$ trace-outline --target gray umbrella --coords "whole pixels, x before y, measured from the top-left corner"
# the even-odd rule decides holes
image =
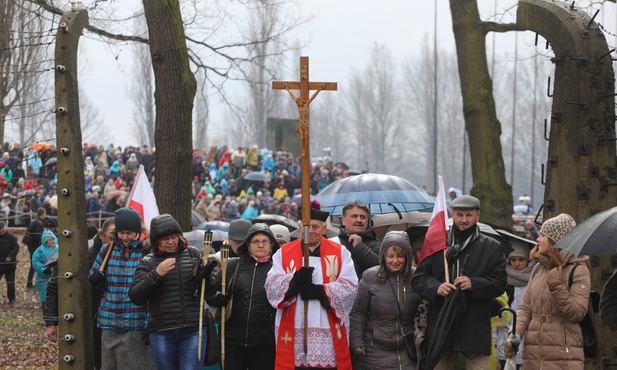
[[[598,254],[617,253],[617,244],[615,241],[615,230],[617,230],[617,206],[596,214],[590,217],[575,227],[562,238],[555,246],[556,248],[565,249],[570,251],[577,256]]]
[[[257,181],[265,181],[267,180],[267,176],[263,173],[254,171],[256,172],[251,172],[244,176],[245,181],[246,180]]]
[[[330,212],[331,216],[337,216],[342,215],[342,209],[349,201],[360,200],[369,207],[371,215],[393,213],[399,214],[410,211],[424,211],[432,209],[435,201],[424,191],[409,181],[400,177],[391,175],[367,173],[360,175],[352,176],[335,181],[322,189],[314,196],[321,204],[321,209]]]

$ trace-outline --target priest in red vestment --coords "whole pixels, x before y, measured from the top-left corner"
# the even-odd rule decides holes
[[[275,330],[277,350],[275,370],[281,370],[335,368],[339,370],[352,370],[348,341],[349,329],[349,315],[355,298],[358,280],[350,252],[339,244],[324,238],[328,213],[312,207],[309,228],[309,266],[303,266],[302,239],[298,239],[282,246],[273,256],[273,265],[268,274],[265,286],[269,301],[277,310]],[[304,301],[308,301],[308,329],[307,354],[304,349]],[[304,230],[301,223],[299,229]]]

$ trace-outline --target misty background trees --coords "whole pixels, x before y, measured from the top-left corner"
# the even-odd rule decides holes
[[[339,81],[339,91],[320,95],[311,106],[312,156],[325,155],[323,148],[330,147],[333,160],[347,162],[352,169],[400,175],[433,191],[434,174],[444,174],[446,184],[468,192],[473,182],[465,131],[456,56],[453,49],[444,49],[428,34],[406,58],[395,59],[386,45],[376,43],[366,44],[367,63],[354,66]],[[297,118],[297,108],[285,93],[270,91],[271,80],[298,78],[297,61],[308,41],[289,37],[290,31],[302,23],[312,21],[310,16],[301,16],[293,4],[286,6],[273,1],[239,2],[231,9],[215,4],[210,7],[199,2],[182,1],[182,14],[185,25],[189,57],[198,85],[193,112],[193,147],[265,145],[265,121],[268,117]],[[507,181],[511,184],[514,199],[525,193],[532,195],[536,209],[543,196],[540,168],[546,157],[546,143],[543,137],[543,120],[549,116],[550,98],[546,96],[546,84],[552,70],[551,51],[534,45],[532,34],[520,33],[517,50],[511,33],[507,35],[488,36],[487,45],[498,119],[501,123],[501,140]],[[5,11],[3,31],[2,65],[6,72],[2,74],[3,101],[0,110],[0,120],[7,129],[4,141],[26,145],[36,140],[53,139],[53,97],[51,91],[53,72],[51,45],[61,10],[41,0],[27,0],[21,8],[8,1],[4,6],[13,7],[12,13]],[[84,36],[114,46],[119,64],[129,57],[131,61],[125,75],[132,80],[134,115],[126,118],[126,127],[136,134],[136,145],[153,145],[155,112],[153,100],[154,88],[142,3],[100,3],[91,10],[91,25]],[[104,108],[86,97],[93,92],[86,91],[82,98],[82,124],[104,129],[98,131],[84,127],[84,141],[109,144],[101,132],[109,131],[98,117]],[[515,15],[507,11],[489,16],[489,21],[510,22]],[[24,26],[37,26],[40,31],[20,32],[16,22],[8,19],[22,19]],[[223,115],[212,117],[211,105],[228,107]],[[29,59],[15,63],[19,49],[28,49]],[[86,61],[80,64],[84,78],[89,78]],[[17,67],[40,72],[34,73],[18,72]],[[29,80],[33,89],[24,96]],[[36,49],[42,54],[32,56]],[[28,47],[16,47],[20,43]]]

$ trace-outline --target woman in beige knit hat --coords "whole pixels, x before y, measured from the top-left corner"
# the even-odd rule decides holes
[[[537,243],[530,253],[531,261],[537,261],[537,266],[533,269],[529,283],[517,312],[516,334],[521,337],[525,336],[525,345],[522,352],[524,368],[537,369],[583,369],[584,354],[581,330],[578,323],[586,315],[590,290],[590,274],[587,266],[588,256],[577,257],[569,251],[553,247],[559,240],[577,225],[570,215],[563,213],[544,222],[541,228]],[[506,341],[504,345],[506,356],[512,357],[515,353]],[[569,283],[570,273],[574,267],[571,287]]]

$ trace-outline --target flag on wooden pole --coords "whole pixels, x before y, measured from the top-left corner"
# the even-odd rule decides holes
[[[132,189],[127,201],[127,206],[128,206],[136,210],[141,216],[143,224],[149,229],[150,223],[153,218],[159,215],[159,212],[155,196],[145,173],[143,165],[140,165],[134,181]]]
[[[439,188],[431,218],[418,263],[419,265],[423,259],[435,253],[447,249],[447,235],[449,228],[447,205],[442,177],[438,176]]]

